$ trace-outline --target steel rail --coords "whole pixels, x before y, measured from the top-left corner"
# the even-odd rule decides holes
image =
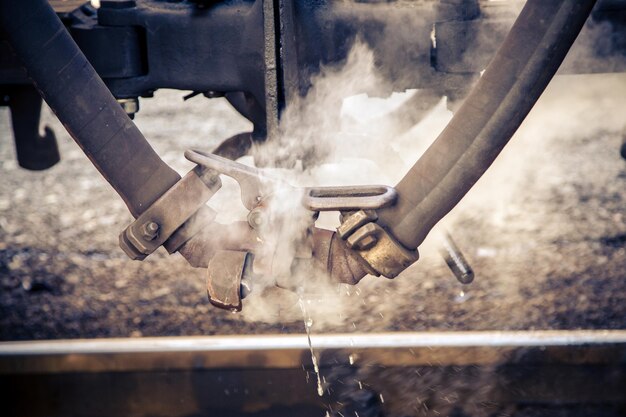
[[[7,400],[2,404],[8,415],[100,417],[106,415],[163,416],[222,415],[234,416],[317,417],[329,410],[341,411],[337,415],[367,415],[378,410],[391,417],[411,415],[425,404],[444,415],[450,414],[450,406],[475,411],[490,404],[504,410],[512,407],[534,405],[566,413],[579,409],[589,411],[591,415],[618,416],[611,410],[621,410],[626,403],[623,390],[626,379],[626,330],[417,332],[361,334],[324,334],[311,336],[326,394],[319,397],[306,335],[218,336],[0,342],[0,390]],[[380,398],[381,402],[362,402],[364,398]]]
[[[544,331],[474,331],[452,332],[410,332],[359,334],[328,334],[312,335],[312,341],[316,349],[340,349],[344,348],[359,349],[385,348],[496,347],[525,347],[626,344],[626,330],[546,330]],[[90,339],[0,342],[0,356],[23,355],[140,353],[157,352],[197,352],[259,350],[285,350],[309,348],[306,335],[266,335],[220,336],[162,337]]]

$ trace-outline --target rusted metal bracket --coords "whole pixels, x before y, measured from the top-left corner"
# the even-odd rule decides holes
[[[173,252],[198,231],[209,221],[213,219],[216,213],[204,204],[221,188],[221,181],[216,173],[211,170],[198,166],[193,169],[164,194],[121,233],[119,238],[120,246],[129,257],[134,260],[141,260],[153,252],[160,246],[165,244],[169,252]],[[172,237],[171,245],[165,243]],[[195,216],[198,211],[203,216]]]
[[[207,282],[207,292],[210,302],[217,307],[231,310],[240,311],[242,307],[241,299],[245,296],[244,290],[249,286],[247,279],[252,273],[253,254],[243,251],[221,250],[214,255],[209,264]]]
[[[370,273],[377,276],[382,275],[388,278],[393,278],[413,263],[418,260],[419,254],[417,250],[413,251],[407,249],[376,222],[379,216],[372,210],[360,210],[345,217],[342,223],[337,230],[338,235],[346,242],[347,246],[360,256],[370,268]]]

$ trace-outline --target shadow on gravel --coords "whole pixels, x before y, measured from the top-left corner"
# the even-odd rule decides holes
[[[619,234],[614,236],[606,237],[601,238],[600,241],[603,245],[613,248],[625,248],[626,246],[626,233],[622,233],[624,234]]]

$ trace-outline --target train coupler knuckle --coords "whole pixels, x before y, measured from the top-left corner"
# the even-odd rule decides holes
[[[419,259],[419,254],[417,250],[408,250],[387,231],[376,222],[378,217],[373,210],[360,210],[345,216],[342,223],[338,228],[338,235],[346,242],[347,246],[367,264],[368,273],[377,276],[383,275],[388,278],[393,278]]]

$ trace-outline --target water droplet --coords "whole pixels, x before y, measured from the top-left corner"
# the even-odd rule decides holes
[[[462,303],[466,301],[469,297],[469,295],[464,291],[462,290],[455,296],[454,301],[458,303]]]
[[[349,357],[349,361],[350,365],[354,365],[356,357],[356,355],[352,354],[350,354]]]
[[[312,345],[310,329],[313,324],[312,318],[308,315],[305,304],[301,298],[299,302],[301,309],[303,315],[305,328],[313,365],[315,373],[317,377],[317,392],[320,397],[324,395],[324,390],[322,384],[318,362]],[[306,301],[310,304],[310,299]]]
[[[384,403],[384,399],[382,394],[379,394],[379,396],[381,403]]]

